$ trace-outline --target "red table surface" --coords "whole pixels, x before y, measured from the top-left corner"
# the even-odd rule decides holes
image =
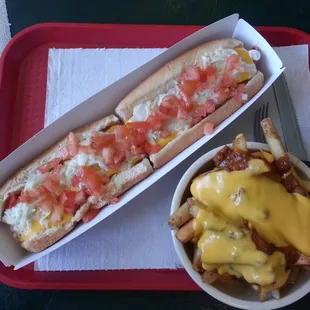
[[[203,26],[132,25],[48,23],[32,26],[22,31],[11,40],[5,49],[0,60],[0,161],[16,148],[43,128],[45,107],[48,52],[49,48],[162,48],[169,47],[198,30]],[[173,270],[126,270],[102,271],[39,272],[35,272],[32,264],[14,272],[12,267],[8,268],[0,263],[0,281],[10,286],[27,289],[121,290],[200,290],[183,269]],[[281,46],[305,44],[310,45],[310,36],[300,30],[284,27],[255,27],[272,46]]]

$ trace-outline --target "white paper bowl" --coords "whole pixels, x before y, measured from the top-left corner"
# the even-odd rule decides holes
[[[233,285],[215,281],[211,286],[202,282],[201,277],[192,267],[191,257],[191,253],[187,252],[186,248],[175,236],[177,230],[172,232],[172,237],[176,252],[179,258],[190,277],[208,294],[222,302],[235,307],[243,309],[274,309],[286,306],[298,300],[310,292],[310,277],[308,272],[303,272],[295,285],[289,286],[281,290],[281,299],[278,300],[274,299],[267,300],[261,303],[258,298],[258,294],[248,285],[238,283]],[[223,146],[212,150],[193,163],[183,176],[178,184],[173,197],[171,208],[171,214],[179,207],[190,194],[190,184],[192,179],[199,174],[208,170],[213,166],[212,158]],[[296,167],[299,173],[303,174],[306,179],[310,179],[310,169],[303,163],[294,156],[290,156],[291,160]],[[248,142],[248,149],[256,149],[269,150],[267,144]]]

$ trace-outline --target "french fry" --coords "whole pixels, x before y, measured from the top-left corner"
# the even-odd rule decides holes
[[[197,245],[194,250],[193,259],[193,269],[196,271],[201,271],[202,269],[201,255],[202,251],[201,250]]]
[[[265,137],[271,151],[271,152],[275,159],[275,163],[277,167],[283,174],[282,179],[283,177],[283,182],[288,191],[297,192],[304,196],[308,196],[309,189],[306,188],[302,185],[305,184],[308,188],[308,182],[304,183],[297,174],[293,166],[290,161],[288,153],[285,150],[281,140],[277,131],[273,123],[269,117],[261,121],[261,126],[263,130]],[[293,183],[297,183],[297,186],[292,187]]]
[[[270,118],[266,118],[261,121],[261,125],[267,144],[268,144],[272,154],[276,160],[282,159],[286,156],[288,157],[278,133],[271,119]]]
[[[185,243],[191,241],[194,237],[195,234],[194,229],[194,224],[193,226],[194,221],[192,218],[191,220],[182,226],[178,231],[176,235],[176,238],[183,243]]]
[[[195,199],[193,198],[189,198],[187,201],[189,206],[188,209],[189,212],[192,217],[196,218],[198,216],[199,212],[199,206],[197,204]]]
[[[173,228],[173,230],[181,226],[187,222],[192,218],[192,216],[189,212],[189,203],[186,201],[183,205],[176,210],[170,217],[168,223],[168,224],[172,230]]]
[[[299,269],[298,267],[294,267],[290,269],[292,270],[291,271],[288,279],[286,283],[287,284],[291,284],[291,285],[296,283],[297,280],[299,275]]]
[[[247,143],[244,135],[239,133],[233,142],[233,149],[235,152],[242,153],[246,153],[248,152]]]
[[[204,273],[202,275],[202,281],[207,284],[211,284],[216,281],[219,276],[218,273],[217,273],[213,271],[204,271]]]
[[[310,266],[310,257],[307,256],[303,254],[302,253],[299,257],[299,258],[295,264],[295,266]]]

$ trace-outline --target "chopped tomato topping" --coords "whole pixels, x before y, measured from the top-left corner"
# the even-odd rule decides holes
[[[133,146],[131,150],[131,152],[135,155],[144,154],[145,152],[145,150],[143,146]]]
[[[71,132],[69,135],[68,140],[69,138],[69,142],[67,146],[70,154],[73,158],[76,154],[77,156],[79,146],[79,142],[75,134]]]
[[[79,193],[78,191],[75,197],[75,203],[79,206],[80,206],[86,202],[87,200],[87,196],[85,192],[84,191],[80,191]]]
[[[94,169],[90,167],[86,166],[82,166],[78,168],[76,175],[77,176],[80,183],[84,184],[88,191],[90,195],[92,195],[96,196],[100,195],[100,188],[104,181],[99,175],[97,175]]]
[[[88,145],[89,146],[80,146],[79,149],[79,153],[88,154],[94,154],[95,152],[95,151],[92,147]]]
[[[204,126],[204,134],[207,135],[211,135],[214,131],[214,124],[210,122],[206,122]]]
[[[63,167],[62,163],[61,165],[60,163],[55,169],[56,172],[59,173],[60,173]]]
[[[115,197],[113,197],[109,199],[109,203],[111,204],[115,204],[119,202],[120,201],[119,198]]]
[[[186,119],[188,114],[188,113],[184,105],[182,104],[181,103],[178,107],[178,110],[176,118],[179,119]]]
[[[65,208],[68,207],[70,208],[74,206],[76,202],[75,203],[76,193],[77,192],[69,190],[65,190],[60,196],[60,203],[64,205]]]
[[[203,118],[206,117],[207,113],[207,106],[205,105],[198,105],[195,107],[194,114],[195,112],[195,116],[199,116]]]
[[[38,169],[42,174],[46,173],[53,169],[57,167],[62,160],[61,158],[56,158],[52,160],[45,164],[41,165]]]
[[[207,114],[210,114],[214,112],[215,110],[215,103],[213,99],[208,99],[207,101],[206,99],[205,107],[206,105],[206,110]]]
[[[101,152],[101,155],[105,163],[108,165],[114,162],[114,157],[116,150],[114,148],[110,147],[104,147]]]
[[[190,123],[190,127],[192,127],[199,123],[202,119],[202,116],[195,116],[197,117],[193,117]]]
[[[4,208],[5,210],[10,209],[16,206],[18,202],[18,194],[12,194],[7,198]]]
[[[124,162],[126,158],[125,152],[121,150],[117,150],[114,156],[114,163],[116,164],[120,164]]]
[[[43,182],[43,185],[49,192],[54,193],[58,195],[60,195],[63,189],[61,185],[60,184],[60,175],[55,172],[51,172]]]
[[[154,131],[160,131],[163,127],[164,121],[155,117],[151,116],[149,116],[147,120],[149,122],[150,126],[150,128]]]
[[[224,103],[227,99],[229,96],[229,89],[227,88],[220,88],[215,92],[214,97],[217,101],[218,104],[220,105]]]
[[[45,195],[39,202],[38,207],[44,211],[49,212],[51,212],[55,204],[57,204],[51,195]]]
[[[131,134],[132,130],[126,126],[122,125],[116,125],[115,128],[116,139],[119,140],[121,140],[125,138]]]
[[[169,119],[169,116],[159,110],[151,110],[150,112],[150,116],[151,116],[157,119],[162,120],[164,121]]]
[[[44,183],[43,186],[38,187],[38,188],[27,191],[27,193],[32,199],[33,200],[41,196],[48,194],[50,192],[44,187]]]
[[[189,97],[192,97],[196,90],[197,90],[198,86],[198,82],[193,80],[185,80],[187,81],[182,81],[182,83],[178,84],[178,88],[181,90],[181,94],[182,93]]]
[[[161,148],[158,144],[152,144],[147,142],[146,144],[145,142],[145,149],[148,154],[153,154],[159,152]]]
[[[90,221],[96,217],[99,213],[100,211],[100,209],[90,209],[83,217],[82,219],[84,223],[86,223]]]
[[[79,179],[76,175],[74,176],[73,177],[71,182],[72,186],[77,187],[78,187],[79,183]]]
[[[30,196],[28,192],[22,191],[20,196],[19,199],[22,203],[23,202],[27,203],[32,201],[32,197]]]
[[[72,158],[76,155],[77,155],[79,148],[79,142],[75,134],[71,132],[70,133],[68,137],[68,143],[61,152],[61,159],[63,160],[67,160]]]
[[[171,135],[170,131],[166,130],[163,130],[160,134],[160,135],[162,138],[166,138]]]
[[[138,132],[144,133],[148,131],[150,127],[150,124],[148,122],[144,121],[139,121],[137,122],[130,122],[126,123],[126,125],[128,128],[136,130]]]
[[[192,66],[188,66],[190,67],[187,67],[181,77],[181,80],[196,80],[196,81],[200,80],[200,72],[199,67]]]
[[[103,135],[98,132],[94,131],[91,134],[91,144],[92,148],[97,149],[101,149],[101,148],[112,144],[116,139],[116,138],[115,134],[105,134]]]
[[[244,70],[242,66],[240,64],[240,60],[238,55],[234,54],[230,56],[229,56],[226,61],[224,70],[223,75],[220,82],[220,87],[230,87],[234,84],[233,75],[233,70],[235,70],[239,72],[243,72]]]

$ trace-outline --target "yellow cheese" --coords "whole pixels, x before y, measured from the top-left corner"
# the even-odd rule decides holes
[[[115,125],[111,126],[108,130],[104,131],[108,133],[113,133],[114,132],[117,125]]]
[[[161,147],[161,148],[165,147],[168,143],[175,139],[178,133],[177,132],[173,132],[171,135],[165,138],[162,138],[157,141],[157,145],[158,143]]]
[[[20,241],[22,241],[22,242],[28,239],[34,235],[46,229],[43,225],[41,225],[39,221],[35,220],[34,219],[31,223],[31,230],[29,233],[20,236]],[[61,221],[53,223],[49,223],[48,228],[52,228],[57,226],[61,226],[65,224],[70,222],[72,218],[72,215],[67,215],[69,214],[64,213],[63,218]],[[49,218],[52,216],[50,215],[48,218]]]
[[[216,270],[221,274],[227,274],[245,278],[250,283],[256,283],[263,286],[265,291],[282,286],[286,281],[289,274],[285,269],[285,255],[280,252],[275,252],[270,256],[258,250],[252,240],[250,231],[240,228],[243,221],[245,220],[268,242],[280,247],[292,246],[305,255],[310,255],[310,199],[297,193],[288,193],[283,185],[265,176],[267,165],[260,159],[251,160],[247,170],[229,172],[225,171],[217,171],[196,177],[191,186],[191,194],[207,207],[201,207],[197,216],[194,221],[194,229],[198,240],[198,245],[202,252],[201,260],[206,270]],[[264,152],[268,160],[273,159]]]
[[[238,54],[240,58],[241,58],[243,62],[248,64],[252,64],[254,63],[248,52],[245,48],[234,48],[234,49]]]
[[[242,72],[238,74],[237,79],[236,78],[237,83],[239,83],[249,80],[250,76],[248,72]]]

